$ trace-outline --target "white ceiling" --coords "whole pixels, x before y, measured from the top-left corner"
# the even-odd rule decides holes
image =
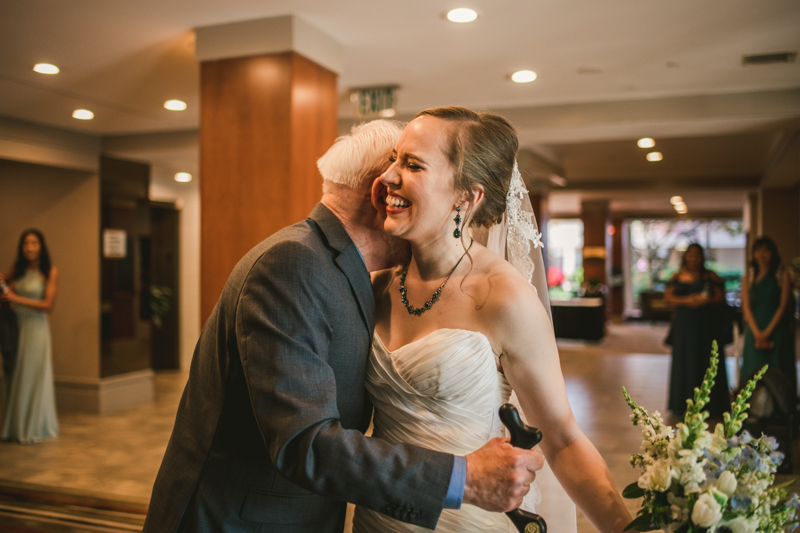
[[[797,0],[655,1],[611,0],[340,0],[336,2],[321,0],[148,0],[126,1],[4,0],[0,9],[0,115],[97,135],[124,135],[197,129],[199,68],[194,58],[194,27],[293,13],[343,44],[345,68],[340,76],[340,117],[344,128],[353,113],[347,92],[348,88],[397,83],[400,115],[406,117],[430,106],[458,105],[495,110],[508,116],[518,127],[522,144],[574,183],[655,178],[664,174],[679,181],[695,176],[762,175],[784,136],[797,130],[800,117],[800,62],[743,67],[741,55],[800,50],[800,4]],[[655,137],[666,156],[655,176],[631,142],[643,135]],[[478,21],[464,25],[449,23],[441,17],[446,10],[466,5],[479,12]],[[534,69],[540,77],[531,84],[516,85],[507,79],[514,70]],[[57,76],[44,76],[30,70],[36,62],[52,62],[62,69]],[[189,110],[177,113],[165,110],[162,102],[173,97],[187,101]],[[94,111],[96,119],[84,123],[71,118],[71,111],[81,106]],[[733,154],[740,160],[723,163]]]

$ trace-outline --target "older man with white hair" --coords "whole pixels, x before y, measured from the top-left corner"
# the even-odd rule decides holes
[[[469,503],[497,511],[510,510],[520,502],[542,461],[538,452],[518,450],[496,440],[465,458],[408,445],[394,445],[364,436],[372,411],[364,389],[365,367],[374,330],[374,302],[368,272],[393,265],[404,248],[383,233],[381,221],[370,200],[371,184],[388,167],[390,154],[401,130],[397,122],[373,121],[340,138],[317,163],[323,178],[323,197],[306,220],[277,232],[251,250],[234,268],[197,344],[173,432],[154,487],[144,532],[202,531],[215,532],[339,532],[343,529],[346,500],[432,530],[443,508]]]

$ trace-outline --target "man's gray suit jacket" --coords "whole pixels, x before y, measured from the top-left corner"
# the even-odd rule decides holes
[[[337,218],[320,203],[306,220],[280,231],[253,248],[234,268],[196,346],[187,384],[180,403],[174,428],[154,486],[144,533],[184,531],[217,532],[340,532],[343,528],[346,500],[413,524],[434,528],[442,509],[453,466],[453,456],[408,445],[393,445],[363,435],[373,411],[364,388],[365,370],[374,328],[374,302],[369,276],[359,252]]]

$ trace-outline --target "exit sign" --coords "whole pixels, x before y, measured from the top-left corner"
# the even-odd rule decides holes
[[[385,87],[372,87],[368,88],[354,89],[352,98],[356,104],[358,116],[363,118],[368,117],[390,117],[395,115],[395,107],[397,102],[396,95],[397,86],[387,86]]]

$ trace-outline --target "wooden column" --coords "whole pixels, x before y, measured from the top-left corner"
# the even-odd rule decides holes
[[[581,219],[584,225],[584,245],[583,252],[584,286],[599,283],[605,285],[607,281],[606,263],[607,251],[607,228],[609,217],[609,208],[608,201],[583,201]]]
[[[624,267],[623,263],[622,242],[623,220],[619,214],[613,217],[607,231],[610,231],[611,251],[610,263],[611,267],[609,287],[609,300],[608,315],[621,316],[624,310],[624,284],[623,277]]]
[[[279,229],[304,219],[321,196],[321,178],[316,168],[316,160],[332,145],[337,133],[337,75],[295,52],[285,52],[248,57],[203,61],[201,68],[200,178],[201,202],[201,317],[204,322],[211,312],[233,267],[255,245]]]

